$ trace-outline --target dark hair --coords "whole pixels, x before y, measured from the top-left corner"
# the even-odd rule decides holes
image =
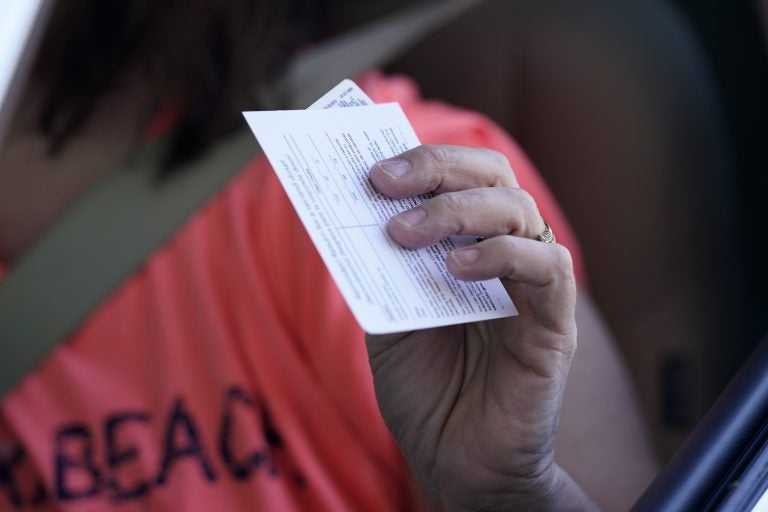
[[[33,83],[42,84],[43,94],[39,117],[39,128],[47,139],[52,152],[56,152],[81,129],[105,94],[119,85],[128,72],[140,74],[158,108],[171,99],[178,110],[178,118],[170,135],[169,163],[174,164],[194,156],[239,122],[239,111],[256,106],[256,92],[259,82],[275,71],[299,42],[310,36],[317,4],[302,0],[58,0],[33,70]]]

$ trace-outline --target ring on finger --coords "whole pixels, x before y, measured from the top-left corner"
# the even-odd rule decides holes
[[[545,228],[541,234],[537,235],[536,240],[546,243],[556,243],[556,238],[551,228],[548,223],[544,221]]]

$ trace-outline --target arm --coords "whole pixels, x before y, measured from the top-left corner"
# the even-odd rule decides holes
[[[586,290],[579,288],[576,310],[576,321],[578,328],[578,349],[575,353],[564,396],[555,448],[556,460],[605,511],[627,511],[654,476],[658,468],[643,416],[626,370],[616,345],[600,314]]]

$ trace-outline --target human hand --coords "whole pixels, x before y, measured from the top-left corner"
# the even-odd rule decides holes
[[[485,241],[451,252],[446,261],[449,271],[460,280],[484,280],[499,276],[519,311],[518,317],[388,335],[367,335],[367,343],[379,406],[388,425],[417,476],[438,506],[447,510],[586,510],[594,506],[554,460],[554,441],[563,389],[576,345],[575,304],[576,290],[570,253],[563,246],[534,240],[546,228],[532,197],[521,189],[504,155],[486,149],[451,146],[421,146],[373,166],[369,180],[382,193],[396,199],[435,191],[437,196],[391,220],[386,229],[393,240],[408,248],[422,248],[455,234],[484,236]]]

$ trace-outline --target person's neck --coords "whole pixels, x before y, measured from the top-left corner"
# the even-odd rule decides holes
[[[10,264],[19,259],[94,183],[114,169],[127,155],[128,151],[135,146],[146,115],[146,103],[135,95],[123,94],[118,97],[106,98],[85,127],[65,145],[63,150],[54,156],[49,154],[47,141],[33,127],[32,123],[20,116],[8,137],[0,147],[0,261]]]

